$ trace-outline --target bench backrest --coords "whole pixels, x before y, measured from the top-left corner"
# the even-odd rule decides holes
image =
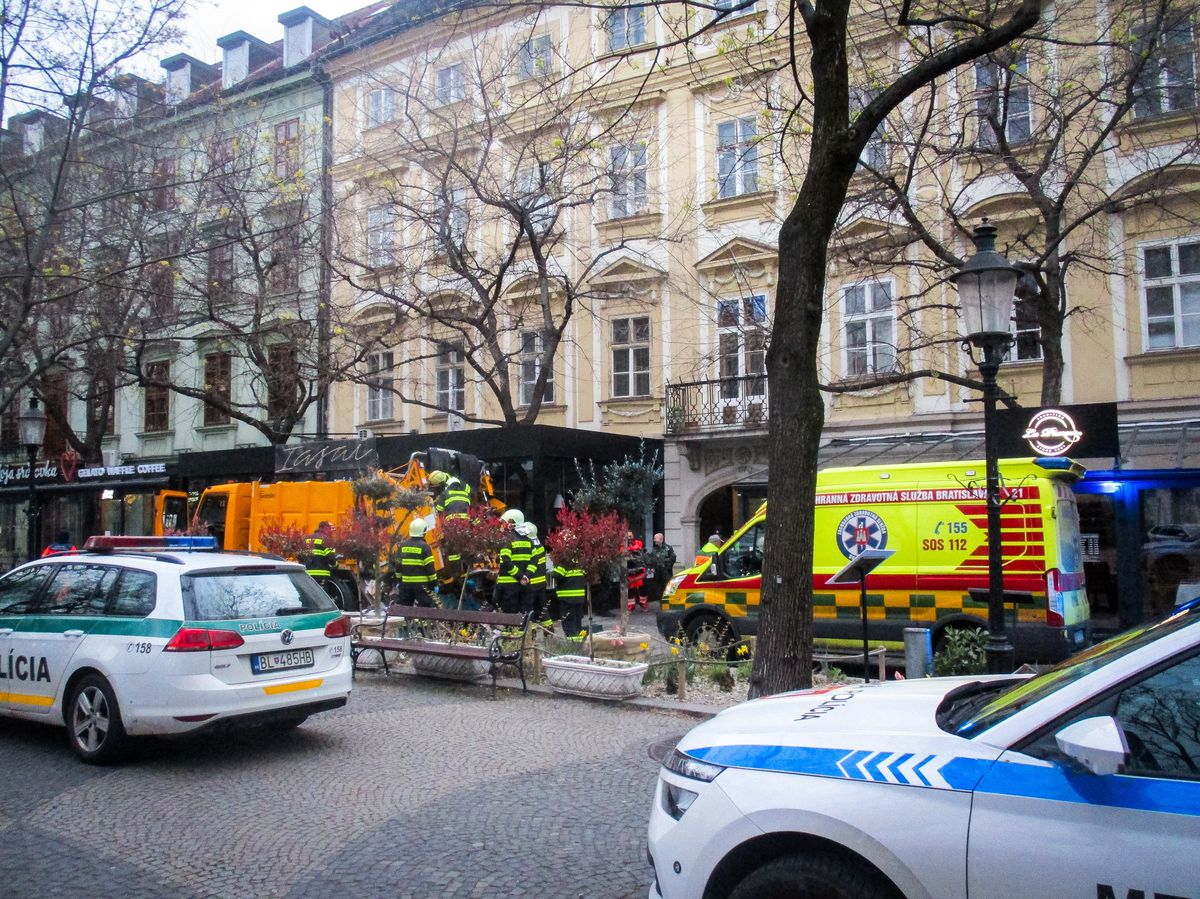
[[[394,603],[388,606],[386,612],[387,618],[400,618],[472,624],[484,624],[507,627],[525,627],[529,617],[527,613],[512,613],[465,610],[451,610],[439,608],[403,605]]]

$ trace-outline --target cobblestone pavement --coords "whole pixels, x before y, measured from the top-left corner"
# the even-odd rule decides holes
[[[0,870],[8,874],[0,892],[7,897],[107,896],[237,897],[595,897],[605,899],[645,896],[652,876],[645,861],[645,829],[657,766],[646,754],[649,744],[685,733],[696,721],[680,715],[546,696],[438,682],[402,675],[361,675],[347,708],[313,717],[299,730],[282,735],[255,733],[140,743],[130,760],[113,768],[84,767],[69,753],[61,729],[0,719]]]

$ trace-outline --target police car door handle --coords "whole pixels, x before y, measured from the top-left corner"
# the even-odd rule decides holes
[[[0,628],[0,636],[6,636],[10,635],[15,632],[13,628]]]
[[[78,638],[84,636],[84,631],[77,629],[71,629],[63,632],[64,637]]]

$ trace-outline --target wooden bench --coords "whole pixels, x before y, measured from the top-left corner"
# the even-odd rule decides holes
[[[363,651],[377,650],[383,660],[385,674],[391,674],[385,652],[401,652],[411,655],[429,655],[487,661],[494,688],[498,666],[506,664],[515,666],[520,676],[523,689],[527,691],[524,663],[531,614],[488,611],[455,610],[393,604],[388,606],[378,635],[365,634],[361,625],[353,627],[351,645],[352,670],[357,671],[358,658]],[[405,633],[388,636],[388,626],[404,622]],[[471,629],[470,642],[454,642],[460,638],[460,630]],[[442,634],[428,634],[429,624],[443,624]],[[449,636],[449,642],[438,641],[437,636]]]

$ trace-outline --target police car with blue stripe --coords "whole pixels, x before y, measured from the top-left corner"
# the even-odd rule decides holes
[[[695,728],[679,743],[661,768],[649,826],[649,850],[655,875],[651,897],[723,899],[778,897],[928,897],[1053,897],[1057,899],[1200,898],[1200,601],[1180,607],[1165,618],[1129,631],[1032,678],[992,677],[923,679],[803,691],[744,703]]]
[[[19,567],[0,578],[0,714],[66,726],[69,746],[86,763],[106,763],[120,756],[132,736],[144,734],[175,735],[224,726],[257,725],[292,729],[313,713],[345,705],[350,694],[349,621],[301,565],[266,556],[219,553],[212,537],[93,537],[82,552],[60,553]]]

